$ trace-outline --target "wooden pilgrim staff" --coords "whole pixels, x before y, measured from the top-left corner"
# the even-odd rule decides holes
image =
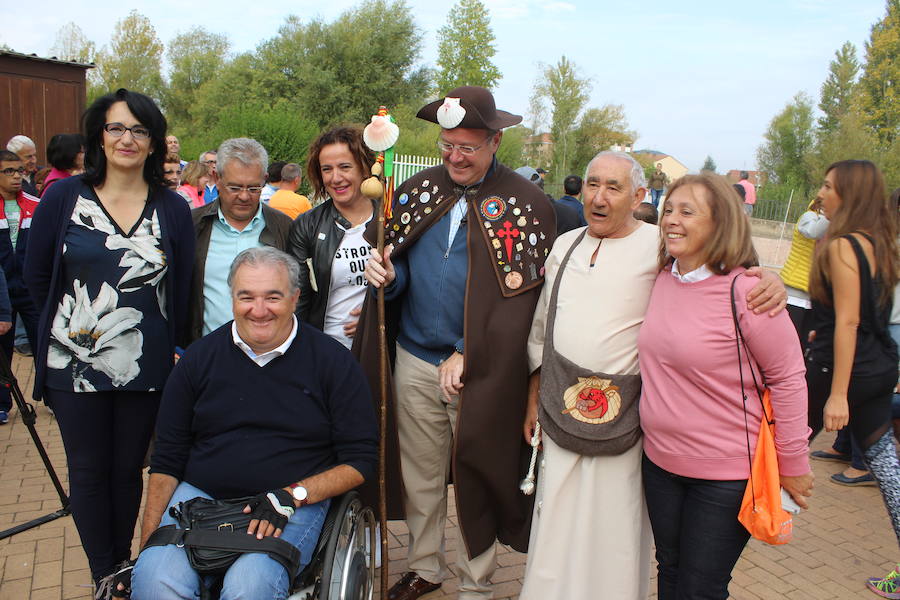
[[[391,218],[394,187],[394,175],[393,171],[394,147],[399,136],[399,129],[385,107],[381,106],[363,132],[363,139],[368,148],[377,153],[377,158],[371,169],[372,176],[361,183],[361,192],[376,202],[377,228],[376,250],[379,256],[383,256],[385,235],[385,222]],[[389,570],[386,487],[385,475],[386,471],[387,387],[388,357],[385,324],[385,312],[384,285],[377,288],[377,306],[380,377],[380,396],[379,416],[380,426],[379,455],[379,525],[381,536],[381,598],[386,599],[388,595],[388,574]]]

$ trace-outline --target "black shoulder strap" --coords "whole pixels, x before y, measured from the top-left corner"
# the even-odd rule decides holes
[[[752,496],[754,504],[754,510],[756,510],[755,499],[756,501],[755,486],[753,479],[752,454],[750,446],[749,427],[747,408],[747,396],[744,386],[741,348],[743,345],[748,357],[748,362],[762,411],[763,418],[771,426],[774,422],[774,415],[767,415],[762,392],[758,384],[750,355],[740,327],[735,300],[735,289],[737,278],[742,275],[738,274],[732,279],[730,294],[731,308],[735,332],[740,378],[742,400],[745,423],[746,446],[747,450],[749,473],[749,478],[753,492]]]
[[[753,359],[742,333],[737,312],[735,298],[735,289],[737,278],[742,275],[739,274],[733,278],[731,285],[730,295],[732,316],[735,329],[739,368],[741,382],[742,394],[746,403],[746,394],[743,387],[743,376],[741,354],[742,345],[749,361],[748,362],[751,374],[757,394],[764,415],[768,423],[773,425],[774,421],[770,416],[765,414],[765,407],[762,398],[763,394],[760,385],[760,381],[765,387],[765,376],[761,371],[759,380],[757,381],[756,372],[753,366]]]
[[[177,528],[174,524],[159,528],[151,534],[142,550],[154,546],[176,545],[180,547],[198,547],[245,553],[264,553],[281,564],[286,570],[292,582],[299,571],[301,556],[299,549],[284,540],[269,536],[260,540],[243,532],[184,529]]]
[[[865,320],[877,338],[886,347],[890,347],[892,342],[884,329],[879,327],[878,310],[875,285],[874,286],[875,276],[872,272],[868,259],[859,241],[851,233],[841,237],[848,240],[856,256],[859,270],[860,288],[860,318]],[[872,244],[874,252],[874,240],[867,234],[863,232],[856,232],[865,237]]]

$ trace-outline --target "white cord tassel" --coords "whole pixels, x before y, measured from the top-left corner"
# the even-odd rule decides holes
[[[535,468],[539,451],[539,447],[541,439],[541,429],[540,424],[536,422],[534,431],[531,439],[532,453],[530,464],[527,476],[521,482],[519,487],[523,494],[528,495],[534,494],[535,490]]]

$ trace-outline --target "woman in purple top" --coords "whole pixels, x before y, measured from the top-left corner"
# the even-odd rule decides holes
[[[640,367],[643,385],[640,409],[645,454],[642,467],[647,507],[655,539],[660,600],[680,598],[727,599],[731,573],[750,535],[737,519],[750,470],[748,448],[755,448],[762,413],[749,368],[765,373],[776,421],[776,446],[782,485],[803,508],[813,483],[807,456],[806,393],[800,344],[786,312],[772,316],[748,310],[743,300],[754,281],[741,273],[757,263],[749,225],[737,194],[722,176],[706,173],[679,178],[670,188],[661,222],[660,269],[638,340]],[[733,303],[745,342],[739,367],[731,299],[732,283],[737,301]],[[742,379],[749,401],[742,401]]]

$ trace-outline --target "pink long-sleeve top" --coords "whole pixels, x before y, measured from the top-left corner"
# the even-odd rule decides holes
[[[692,284],[677,280],[667,268],[658,275],[638,341],[640,367],[643,384],[640,408],[645,454],[659,467],[682,476],[714,480],[733,480],[749,478],[748,452],[736,345],[730,299],[730,282],[743,268],[724,276],[714,275]],[[760,279],[739,275],[734,295],[741,329],[753,358],[766,376],[775,419],[775,441],[781,475],[798,476],[810,472],[808,457],[807,395],[804,364],[797,335],[785,311],[771,318],[766,313],[758,315],[747,309],[746,295]],[[744,385],[748,398],[747,407],[751,453],[755,447],[762,413],[745,354],[742,349]]]

